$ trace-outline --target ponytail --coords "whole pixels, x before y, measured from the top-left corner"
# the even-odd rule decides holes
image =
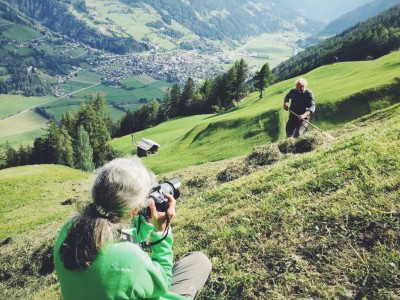
[[[60,248],[60,256],[66,269],[73,270],[82,270],[88,268],[94,260],[100,248],[104,247],[107,242],[112,242],[115,238],[115,230],[110,219],[119,220],[112,217],[108,218],[100,214],[94,207],[93,202],[85,208],[85,210],[72,220],[72,225],[66,238]]]
[[[145,207],[150,190],[155,178],[147,169],[138,158],[118,158],[108,163],[100,169],[93,185],[92,190],[93,203],[86,206],[76,217],[71,220],[72,224],[66,238],[60,248],[60,256],[66,269],[73,270],[83,270],[89,267],[95,259],[99,249],[104,248],[107,243],[111,243],[119,239],[119,229],[121,229],[121,220],[125,217],[129,215],[132,210]]]

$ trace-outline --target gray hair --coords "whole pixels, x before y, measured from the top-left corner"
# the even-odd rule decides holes
[[[155,183],[155,176],[144,166],[139,158],[135,157],[131,158],[118,158],[111,161],[96,171],[97,175],[92,188],[92,195],[93,203],[98,207],[103,208],[106,213],[110,213],[119,218],[123,218],[133,210],[139,208],[139,209],[147,206],[148,197],[152,184]]]
[[[308,83],[306,79],[301,77],[302,78],[298,78],[295,82],[296,87],[298,85],[296,84],[301,84],[302,86],[307,87]]]
[[[92,191],[92,198],[93,202],[87,206],[76,216],[72,220],[73,225],[70,230],[60,249],[60,255],[65,267],[70,270],[80,270],[85,269],[90,266],[95,259],[97,252],[109,242],[117,241],[120,236],[119,231],[122,226],[121,220],[130,215],[133,210],[143,208],[148,205],[148,198],[152,185],[156,184],[155,176],[142,163],[139,158],[118,158],[111,161],[96,171],[97,175],[93,184]]]

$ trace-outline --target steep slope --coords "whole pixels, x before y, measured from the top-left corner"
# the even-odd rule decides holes
[[[288,116],[284,114],[281,108],[282,100],[289,89],[293,87],[294,79],[290,79],[268,87],[263,98],[259,100],[259,93],[254,93],[250,95],[236,108],[223,114],[196,116],[171,120],[144,131],[135,133],[136,141],[143,137],[156,141],[161,145],[159,153],[144,159],[156,172],[164,172],[188,166],[242,155],[249,152],[255,146],[278,140],[284,136],[284,123]],[[400,62],[400,52],[398,51],[373,61],[341,63],[320,68],[304,75],[309,81],[309,87],[315,94],[317,105],[317,111],[311,121],[325,130],[336,128],[350,121],[376,110],[399,101],[398,66]],[[111,141],[112,146],[128,154],[137,153],[132,143],[132,136],[128,135]]]
[[[183,169],[173,173],[163,174],[160,178],[176,176],[182,180],[182,193],[178,203],[178,215],[174,222],[174,252],[177,259],[187,251],[200,250],[207,254],[213,263],[211,278],[198,299],[303,299],[307,298],[326,299],[334,298],[349,299],[396,299],[398,292],[400,258],[400,206],[399,155],[400,105],[395,105],[366,116],[333,132],[338,138],[317,148],[310,153],[281,155],[277,161],[268,165],[255,167],[252,171],[232,182],[222,183],[217,180],[218,174],[225,168],[235,163],[244,168],[248,161],[244,158]],[[88,174],[58,166],[27,166],[0,171],[0,195],[2,228],[0,254],[0,297],[6,299],[29,299],[60,298],[59,286],[55,280],[52,262],[52,249],[57,230],[75,209],[69,204],[85,199],[89,192]],[[278,146],[266,144],[266,150]]]

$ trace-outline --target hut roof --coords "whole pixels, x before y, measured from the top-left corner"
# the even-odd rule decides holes
[[[148,139],[142,138],[136,143],[137,147],[142,149],[146,151],[150,150],[153,146],[160,147],[160,145],[153,141]]]

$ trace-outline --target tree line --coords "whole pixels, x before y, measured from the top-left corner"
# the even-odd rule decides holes
[[[178,84],[174,84],[171,88],[166,91],[162,102],[154,100],[150,101],[134,111],[128,111],[122,118],[116,128],[115,135],[116,137],[125,135],[151,127],[172,118],[197,114],[214,113],[226,110],[233,107],[238,104],[241,99],[254,89],[260,91],[260,99],[262,96],[263,90],[272,83],[273,78],[268,63],[264,64],[259,72],[252,79],[253,85],[249,85],[249,69],[247,63],[242,59],[237,61],[227,72],[219,75],[211,79],[205,79],[201,86],[197,88],[192,78],[188,78],[182,89]]]
[[[88,104],[83,103],[75,114],[68,112],[64,114],[59,122],[51,118],[47,123],[44,135],[34,140],[33,146],[21,146],[16,150],[8,143],[0,147],[0,169],[9,167],[33,164],[60,164],[90,172],[95,168],[116,157],[124,156],[123,153],[112,148],[108,143],[111,138],[125,135],[151,127],[172,118],[191,115],[224,111],[237,105],[250,90],[259,90],[261,99],[263,91],[272,81],[272,75],[267,62],[250,81],[248,77],[248,65],[242,58],[234,64],[226,73],[219,75],[212,79],[206,79],[198,89],[192,78],[188,78],[182,90],[178,84],[174,84],[171,89],[166,91],[163,101],[152,100],[134,111],[130,110],[114,125],[108,113],[108,105],[103,95],[99,94],[92,96]]]
[[[34,139],[33,146],[20,146],[18,150],[14,149],[8,142],[0,148],[0,168],[33,164],[57,164],[64,165],[86,171],[91,171],[95,168],[116,157],[123,156],[121,152],[114,150],[111,146],[106,143],[111,139],[112,125],[112,121],[107,111],[107,104],[103,95],[98,94],[91,97],[89,104],[82,104],[77,112],[74,114],[67,112],[63,115],[60,122],[50,119],[47,123],[44,136]]]
[[[308,72],[320,66],[339,61],[348,61],[372,59],[378,58],[400,48],[400,5],[396,5],[390,9],[364,22],[360,23],[338,35],[327,39],[315,45],[310,47],[277,66],[273,71],[278,82],[286,79],[295,77]]]

